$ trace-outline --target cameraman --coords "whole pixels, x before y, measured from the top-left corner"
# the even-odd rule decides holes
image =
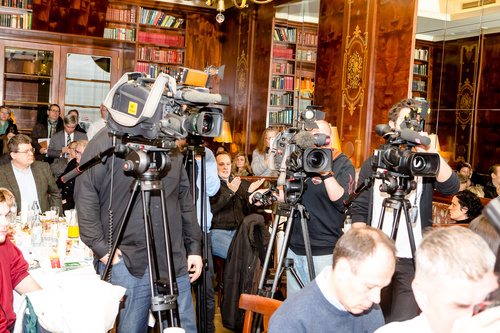
[[[315,271],[318,275],[325,266],[331,266],[333,258],[333,251],[337,241],[343,234],[342,230],[344,218],[344,206],[343,202],[353,190],[355,175],[354,166],[347,156],[333,149],[332,171],[317,175],[312,175],[304,180],[305,189],[302,196],[302,203],[310,216],[307,224]],[[310,282],[309,273],[300,218],[297,214],[294,218],[287,257],[294,260],[294,266],[301,280],[305,284]],[[300,287],[291,273],[287,272],[287,295],[290,296],[299,291]],[[331,129],[327,121],[322,120],[314,122],[319,126],[309,132],[313,133],[322,133],[332,137]],[[285,201],[283,191],[279,189],[278,201]],[[331,149],[330,144],[321,147]]]
[[[398,258],[394,275],[391,284],[383,290],[381,300],[382,309],[387,322],[408,320],[418,315],[419,309],[412,292],[411,283],[415,274],[404,212],[402,212],[396,239],[397,254]],[[440,156],[440,166],[436,177],[415,177],[416,189],[411,191],[405,198],[409,200],[412,205],[411,213],[416,214],[412,227],[417,249],[422,239],[422,230],[427,227],[432,226],[432,201],[434,189],[445,195],[452,195],[458,192],[460,184],[457,175]],[[363,192],[354,202],[351,209],[353,227],[369,224],[377,228],[383,200],[388,194],[379,191],[380,180],[376,180],[370,188]],[[417,101],[410,99],[404,99],[393,106],[388,113],[389,126],[396,130],[401,130],[403,123],[405,128],[411,109],[418,107]],[[358,184],[362,183],[373,174],[372,165],[374,159],[373,155],[362,164]],[[386,234],[390,235],[393,222],[393,215],[390,209],[385,212],[383,230]],[[421,152],[438,153],[434,147],[420,145],[415,147],[416,151]],[[426,136],[422,131],[419,135]]]
[[[124,172],[124,159],[114,156],[87,170],[76,179],[75,198],[78,214],[81,239],[94,251],[94,266],[101,275],[109,258],[108,239],[110,232],[115,239],[118,232],[117,226],[127,207],[131,192],[130,187],[135,178]],[[166,212],[170,234],[174,271],[179,292],[177,302],[181,325],[188,332],[196,332],[195,315],[190,283],[198,278],[202,268],[201,248],[202,232],[197,222],[196,209],[193,200],[186,171],[182,164],[182,155],[178,149],[171,149],[171,167],[167,174],[161,179],[165,193]],[[112,262],[111,283],[127,288],[124,303],[120,308],[117,332],[146,332],[151,301],[147,253],[145,240],[144,217],[140,194],[138,194],[131,209],[120,243]],[[158,190],[150,194],[150,219],[152,223],[152,232],[155,236],[153,244],[156,250],[158,271],[161,277],[167,277],[166,259],[160,196]],[[112,139],[105,127],[95,135],[83,153],[82,161],[87,161],[97,154],[113,146]],[[110,209],[114,216],[112,230],[110,230],[109,213]],[[121,140],[116,140],[119,145]]]

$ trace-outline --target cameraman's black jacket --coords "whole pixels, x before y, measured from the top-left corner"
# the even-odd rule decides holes
[[[443,195],[453,195],[458,192],[460,184],[459,181],[458,176],[454,171],[447,181],[441,183],[437,181],[435,177],[422,177],[422,192],[419,204],[419,211],[421,222],[421,228],[422,230],[432,225],[432,201],[434,188]],[[351,212],[352,216],[352,222],[364,222],[369,226],[372,218],[373,189],[371,188],[363,192],[355,201],[352,206]],[[358,183],[359,185],[373,174],[372,164],[374,160],[373,154],[371,157],[365,160],[361,168]]]
[[[229,189],[226,182],[221,179],[221,185],[219,190],[216,195],[210,198],[210,204],[213,215],[211,230],[212,229],[235,230],[243,220],[245,216],[253,212],[248,200],[249,196],[248,189],[250,185],[249,181],[242,180],[240,185],[236,193]]]

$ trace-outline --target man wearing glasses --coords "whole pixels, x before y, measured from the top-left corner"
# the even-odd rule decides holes
[[[10,190],[14,195],[16,199],[16,203],[19,211],[23,202],[31,204],[36,200],[40,208],[43,212],[49,210],[51,206],[58,206],[61,211],[62,205],[60,194],[49,165],[45,162],[35,161],[34,154],[34,149],[31,144],[31,138],[23,134],[18,134],[9,140],[8,147],[11,163],[0,166],[0,187],[4,187]]]
[[[46,161],[50,163],[54,160],[46,156],[47,152],[48,144],[43,147],[39,144],[40,139],[50,139],[53,134],[64,129],[62,117],[61,119],[60,114],[60,107],[56,104],[51,104],[47,111],[47,117],[40,122],[36,123],[31,133],[31,138],[33,141],[33,145],[35,149],[35,159],[38,161]]]

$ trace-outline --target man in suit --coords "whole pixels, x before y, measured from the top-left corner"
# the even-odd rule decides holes
[[[57,132],[52,136],[48,149],[48,156],[55,159],[60,158],[67,157],[69,153],[69,146],[72,141],[87,140],[86,134],[81,132],[75,131],[78,122],[77,118],[72,113],[64,117],[64,130]]]
[[[63,130],[63,122],[60,116],[60,107],[56,104],[51,104],[47,111],[47,117],[42,120],[41,122],[37,122],[33,128],[31,134],[32,143],[35,149],[35,159],[39,161],[44,161],[46,156],[48,147],[43,149],[39,143],[39,139],[44,139],[49,138],[58,131]],[[52,163],[52,159],[49,160],[45,160]]]
[[[36,200],[42,211],[47,211],[52,206],[58,206],[61,211],[62,203],[57,186],[51,172],[50,165],[44,162],[35,161],[34,154],[34,149],[31,144],[31,138],[23,134],[19,134],[10,139],[8,146],[9,152],[12,162],[1,166],[0,167],[0,187],[4,187],[10,190],[15,196],[18,209],[20,211],[22,202],[31,203]]]

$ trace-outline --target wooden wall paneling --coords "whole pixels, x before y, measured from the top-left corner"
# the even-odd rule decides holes
[[[256,5],[254,28],[253,39],[250,40],[253,45],[250,53],[250,62],[251,66],[249,70],[251,74],[249,83],[250,91],[250,96],[248,110],[248,118],[246,152],[248,154],[252,153],[260,137],[265,130],[267,114],[267,110],[269,103],[269,83],[272,40],[274,23],[274,3],[263,5]]]
[[[367,100],[371,91],[368,84],[369,74],[372,69],[370,65],[372,55],[369,51],[369,42],[373,37],[371,31],[371,18],[374,14],[373,3],[360,0],[348,1],[344,10],[344,39],[342,57],[342,97],[340,122],[336,121],[343,138],[343,148],[348,154],[355,167],[359,169],[365,158],[364,158],[365,128],[370,117],[367,110]]]
[[[320,13],[318,31],[318,53],[316,65],[316,79],[314,95],[315,100],[315,104],[322,106],[322,111],[326,112],[326,120],[334,126],[340,126],[339,120],[341,116],[342,66],[342,57],[344,10],[345,1],[340,1],[322,0],[320,3]]]
[[[486,173],[491,165],[498,163],[498,156],[500,156],[500,135],[498,130],[500,122],[500,110],[498,106],[498,101],[500,101],[500,87],[497,82],[500,82],[500,62],[496,61],[491,61],[491,59],[500,59],[500,33],[483,35],[480,53],[481,57],[479,71],[477,101],[476,120],[474,126],[473,155],[472,164],[475,170]]]
[[[367,137],[365,143],[370,146],[369,151],[365,151],[365,158],[369,156],[383,141],[374,131],[375,125],[388,122],[387,113],[392,106],[401,100],[410,96],[410,82],[413,60],[414,27],[416,23],[417,0],[409,1],[377,1],[374,42],[374,47],[372,55],[375,59],[375,70],[373,98],[373,103],[368,106],[372,113],[372,122],[368,130]]]

